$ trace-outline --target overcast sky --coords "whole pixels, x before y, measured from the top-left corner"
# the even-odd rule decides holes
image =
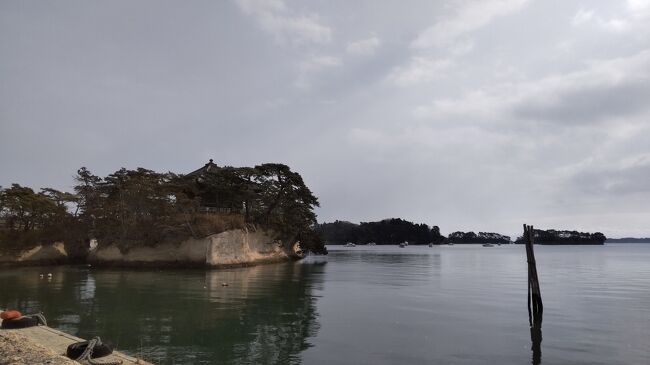
[[[281,161],[300,173],[321,202],[319,221],[348,220],[355,222],[400,217],[441,227],[444,234],[457,230],[492,231],[516,235],[524,222],[543,228],[572,228],[603,232],[610,236],[650,236],[650,0],[606,1],[537,0],[417,1],[280,0],[188,1],[48,1],[0,0],[0,186],[15,182],[37,188],[49,186],[70,191],[76,170],[83,165],[103,176],[122,167],[188,173],[213,158],[220,165],[246,166]]]

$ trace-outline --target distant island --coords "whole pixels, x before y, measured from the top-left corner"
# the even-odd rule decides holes
[[[448,235],[446,242],[456,244],[474,244],[478,243],[485,244],[510,244],[512,239],[508,236],[497,233],[489,232],[480,232],[477,234],[473,232],[465,232],[457,231],[459,232],[454,232]]]
[[[607,238],[606,242],[609,243],[650,243],[650,238],[635,238],[627,237],[625,238]]]
[[[319,230],[327,244],[336,245],[349,243],[360,244],[374,243],[378,245],[396,245],[407,241],[410,245],[443,244],[447,243],[460,244],[481,244],[485,243],[500,244],[511,244],[510,237],[496,233],[488,232],[453,232],[447,237],[441,234],[438,226],[430,227],[426,224],[419,224],[398,218],[390,218],[379,221],[371,222],[362,222],[358,224],[345,221],[336,221],[332,223],[324,223],[319,225]]]
[[[459,231],[453,232],[446,236],[442,235],[438,226],[430,227],[426,224],[419,224],[398,218],[391,218],[372,222],[362,222],[358,224],[346,221],[338,221],[319,224],[317,230],[327,245],[340,245],[351,243],[363,245],[371,243],[378,245],[396,245],[407,241],[409,245],[444,244],[509,244],[513,243],[510,236],[492,232],[482,232],[476,233],[472,231],[467,232]],[[603,245],[606,239],[605,235],[599,232],[591,233],[563,230],[539,230],[534,230],[536,244],[547,245]],[[514,243],[520,244],[524,242],[521,236]]]
[[[318,229],[325,242],[332,245],[351,243],[360,244],[374,243],[378,245],[395,245],[404,242],[415,245],[423,245],[431,243],[435,244],[439,244],[443,242],[445,237],[441,235],[438,226],[429,227],[427,224],[417,224],[398,218],[392,218],[374,222],[362,222],[358,224],[345,221],[337,221],[330,223],[319,224]]]
[[[535,244],[548,245],[604,245],[606,239],[605,235],[599,232],[592,233],[564,230],[555,230],[551,229],[547,230],[542,230],[534,229],[534,236]],[[515,243],[518,244],[523,244],[523,237],[518,237]]]

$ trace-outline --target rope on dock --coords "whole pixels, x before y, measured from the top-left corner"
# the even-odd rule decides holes
[[[45,326],[47,326],[47,321],[45,317],[42,313],[30,314],[32,315],[26,315],[26,317],[30,317],[35,318],[38,320],[38,324]]]
[[[88,345],[82,354],[77,358],[75,360],[80,362],[85,361],[92,365],[119,365],[123,363],[122,360],[119,360],[107,362],[102,362],[94,360],[92,356],[95,346],[101,346],[102,344],[100,337],[96,336],[89,341]]]

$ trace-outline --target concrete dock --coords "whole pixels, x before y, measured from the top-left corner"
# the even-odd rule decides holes
[[[0,338],[5,342],[3,346],[11,345],[13,342],[20,341],[17,349],[10,349],[4,348],[3,351],[11,352],[11,354],[3,354],[8,360],[7,364],[22,364],[35,363],[26,359],[33,355],[30,351],[30,346],[34,345],[34,353],[41,353],[43,357],[49,355],[53,358],[47,362],[43,361],[42,363],[55,363],[66,364],[65,360],[61,359],[57,359],[57,355],[65,356],[66,350],[69,345],[76,342],[85,341],[85,340],[68,334],[49,327],[41,325],[27,328],[6,330],[0,328]],[[135,364],[140,365],[154,365],[149,362],[114,351],[111,355],[96,359],[97,362],[107,362],[122,361],[122,364],[127,365]],[[0,363],[4,364],[1,360],[5,359],[0,359]]]

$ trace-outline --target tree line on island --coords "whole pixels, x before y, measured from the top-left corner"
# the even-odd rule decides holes
[[[465,232],[459,231],[453,232],[446,236],[442,235],[438,226],[430,227],[426,224],[418,224],[397,218],[392,218],[374,222],[362,222],[357,224],[346,221],[337,221],[330,223],[323,223],[318,226],[319,231],[326,243],[334,245],[351,243],[364,245],[370,243],[381,245],[395,245],[406,242],[411,245],[442,244],[500,244],[523,243],[522,237],[518,237],[513,243],[509,236],[491,232]],[[552,230],[534,230],[535,242],[539,244],[594,244],[603,245],[606,237],[600,232],[588,233],[573,231],[560,231]]]
[[[606,236],[599,232],[592,233],[563,230],[542,230],[534,229],[534,239],[535,243],[545,245],[603,245],[606,240]],[[519,237],[514,243],[520,244],[524,243],[523,237]]]
[[[78,170],[72,192],[65,192],[45,187],[37,192],[31,188],[15,184],[5,188],[0,187],[0,249],[5,251],[29,249],[39,244],[66,242],[66,248],[85,250],[90,239],[96,239],[103,244],[114,244],[124,251],[136,246],[154,246],[164,243],[179,243],[191,237],[197,238],[233,229],[266,229],[284,241],[299,241],[303,250],[326,254],[324,243],[316,230],[315,207],[319,206],[318,200],[304,183],[302,177],[285,165],[272,163],[249,167],[219,167],[211,161],[203,167],[186,175],[169,172],[163,173],[141,168],[131,170],[123,168],[102,178],[83,167]]]
[[[323,239],[329,244],[344,244],[348,242],[358,244],[367,244],[373,242],[379,245],[397,244],[406,241],[413,244],[423,245],[432,242],[439,245],[446,238],[440,234],[440,229],[436,226],[431,228],[425,224],[417,224],[398,218],[394,218],[375,222],[362,222],[358,224],[345,221],[336,221],[332,223],[323,223],[318,226],[319,231],[322,235]]]

